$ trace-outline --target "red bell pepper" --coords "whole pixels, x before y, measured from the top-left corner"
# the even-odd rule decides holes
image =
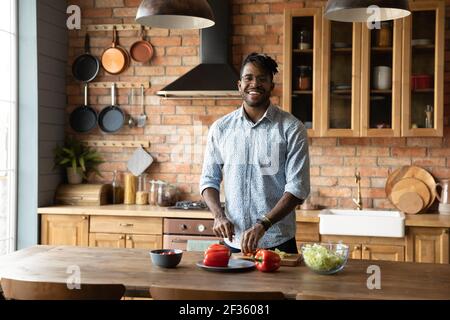
[[[231,251],[224,245],[217,244],[213,244],[208,247],[204,254],[204,258],[203,263],[205,266],[220,267],[227,267],[228,265],[229,259],[231,255]]]
[[[281,257],[276,253],[272,251],[268,250],[261,249],[256,252],[255,259],[256,267],[259,271],[266,272],[271,272],[276,271],[280,266]]]

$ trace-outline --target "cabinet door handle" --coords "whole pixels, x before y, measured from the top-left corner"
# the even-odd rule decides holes
[[[128,235],[127,240],[132,240],[132,238],[133,237],[129,236]]]
[[[120,236],[120,238],[118,239],[123,240],[124,238],[124,236]]]
[[[355,245],[354,248],[354,250],[360,250],[360,246],[359,245]]]
[[[87,218],[88,217],[84,216],[83,215],[82,220],[87,220]]]
[[[124,223],[120,223],[120,226],[123,227],[133,227],[134,225],[135,224]]]
[[[449,229],[445,229],[444,232],[445,234],[449,234]]]
[[[175,239],[171,240],[172,243],[187,243],[187,240]]]
[[[363,249],[364,251],[368,251],[370,249],[368,247],[364,246]]]

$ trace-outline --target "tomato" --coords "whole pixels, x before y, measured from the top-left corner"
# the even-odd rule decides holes
[[[276,253],[272,251],[268,250],[261,249],[256,252],[255,259],[256,267],[259,271],[266,272],[271,272],[275,271],[279,269],[281,260],[280,256]]]
[[[208,247],[204,254],[204,258],[203,263],[205,266],[222,267],[227,267],[228,265],[229,259],[231,255],[231,251],[224,245],[217,244],[213,244]]]

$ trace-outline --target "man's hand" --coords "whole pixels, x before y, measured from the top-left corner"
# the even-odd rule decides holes
[[[234,233],[234,225],[225,217],[227,216],[219,216],[221,217],[217,217],[214,219],[214,223],[213,230],[216,235],[217,236],[223,238],[227,238],[231,241],[232,241]]]
[[[241,242],[241,250],[244,254],[253,253],[257,248],[258,243],[260,239],[261,239],[265,232],[264,228],[259,222],[252,227],[244,232]]]

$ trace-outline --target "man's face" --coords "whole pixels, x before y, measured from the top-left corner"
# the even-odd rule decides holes
[[[242,97],[247,105],[251,107],[265,107],[270,101],[271,92],[274,87],[270,74],[265,73],[263,69],[252,63],[247,63],[243,69],[242,76],[238,83],[239,92],[241,93]]]

